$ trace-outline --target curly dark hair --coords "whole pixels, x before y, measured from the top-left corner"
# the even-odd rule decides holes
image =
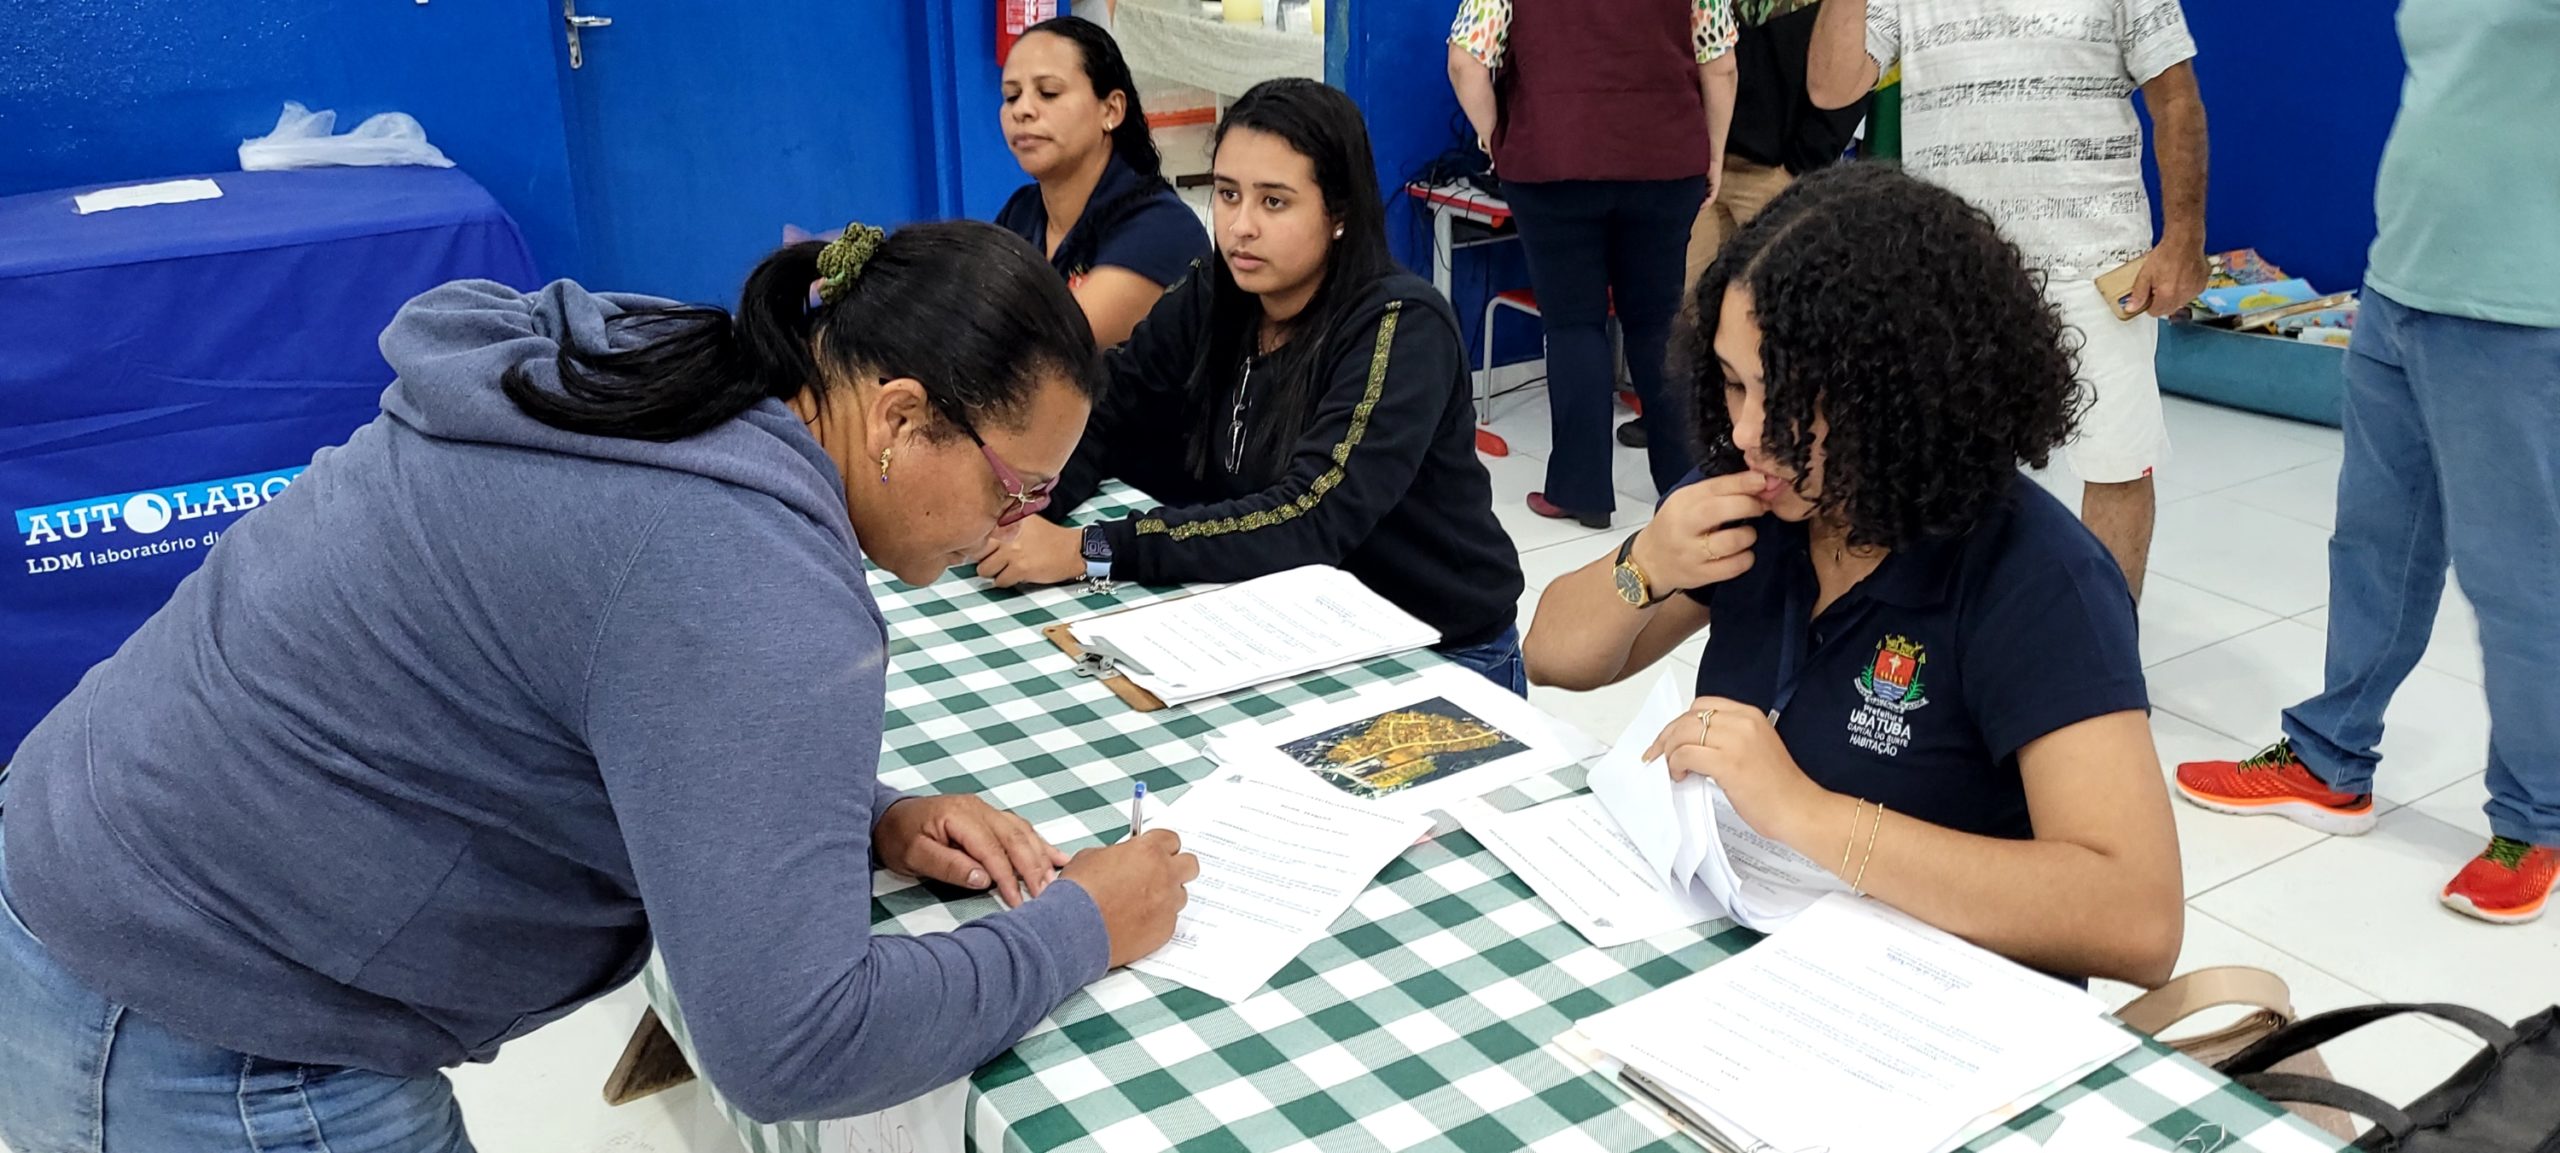
[[[1804,478],[1809,472],[1817,413],[1827,424],[1817,515],[1845,520],[1850,545],[1896,548],[1965,534],[2009,493],[2020,464],[2041,468],[2071,433],[2083,404],[2063,326],[2018,253],[1984,213],[1955,195],[1884,165],[1853,162],[1805,175],[1727,242],[1696,284],[1696,321],[1681,338],[1701,456],[1710,474],[1742,469],[1726,405],[1724,376],[1714,351],[1721,304],[1730,285],[1745,289],[1762,335],[1766,452]]]

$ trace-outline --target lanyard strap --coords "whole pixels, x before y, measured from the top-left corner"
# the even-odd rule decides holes
[[[1790,581],[1780,632],[1781,637],[1774,695],[1769,710],[1770,723],[1775,726],[1791,701],[1801,681],[1811,623],[1801,584]]]

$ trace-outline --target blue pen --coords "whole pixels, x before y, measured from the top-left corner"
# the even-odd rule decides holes
[[[1129,817],[1129,838],[1133,839],[1143,833],[1143,805],[1147,795],[1147,787],[1143,781],[1137,781],[1134,785]]]

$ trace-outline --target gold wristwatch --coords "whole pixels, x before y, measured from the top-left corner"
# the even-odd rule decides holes
[[[1613,572],[1614,583],[1619,596],[1632,607],[1640,609],[1649,608],[1666,600],[1679,590],[1674,590],[1657,595],[1653,593],[1647,577],[1632,559],[1632,549],[1642,529],[1628,536],[1617,552]]]

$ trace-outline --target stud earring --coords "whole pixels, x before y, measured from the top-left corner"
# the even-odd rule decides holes
[[[884,449],[879,460],[879,470],[878,480],[882,483],[886,483],[889,478],[891,451]]]
[[[1333,238],[1339,240],[1344,236],[1344,229],[1338,226],[1333,232]]]

